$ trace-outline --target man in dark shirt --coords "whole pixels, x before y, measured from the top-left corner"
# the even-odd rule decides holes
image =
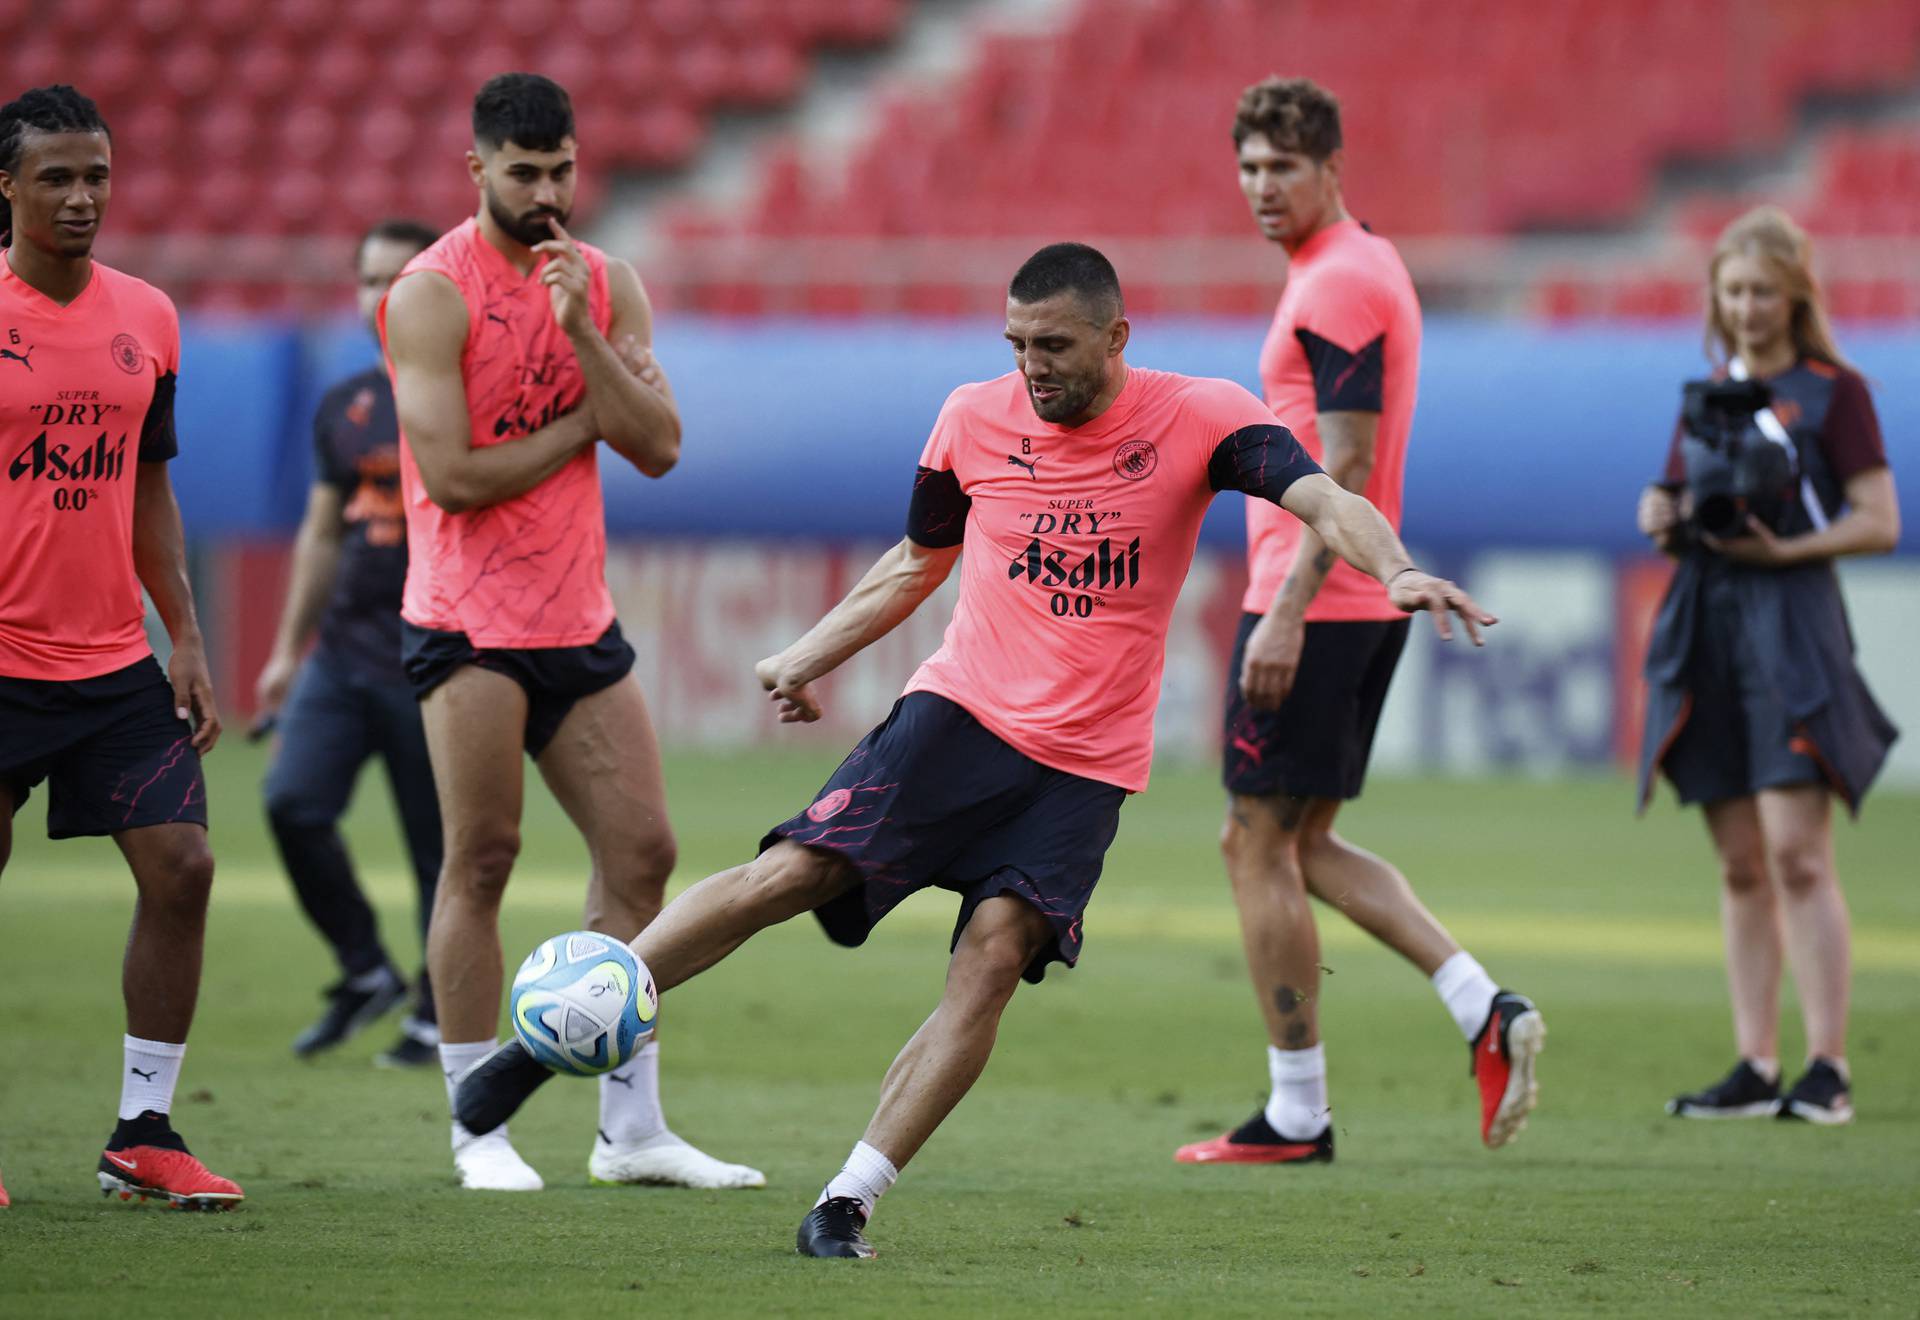
[[[256,684],[259,727],[276,724],[280,736],[264,789],[272,833],[301,903],[334,952],[342,975],[326,992],[327,1011],[294,1040],[293,1050],[303,1058],[338,1045],[406,998],[407,982],[387,952],[337,826],[361,766],[376,753],[384,758],[417,884],[423,937],[442,858],[441,822],[418,706],[401,670],[400,602],[408,558],[398,476],[398,421],[386,371],[376,365],[329,390],[315,417],[315,476],[293,554],[292,580],[271,656]],[[362,238],[356,259],[359,312],[370,329],[379,300],[407,262],[439,237],[424,224],[395,220],[377,225]],[[423,969],[400,1040],[376,1060],[385,1065],[414,1066],[435,1062],[438,1039],[433,1002]],[[311,656],[300,659],[317,632]]]

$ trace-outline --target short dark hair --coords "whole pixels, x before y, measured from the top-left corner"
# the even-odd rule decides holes
[[[51,133],[102,133],[111,141],[110,131],[96,104],[69,84],[56,84],[27,90],[14,100],[0,107],[0,169],[11,173],[18,170],[25,132],[30,129]]]
[[[1339,104],[1334,95],[1308,78],[1282,78],[1275,74],[1244,89],[1238,101],[1233,127],[1233,140],[1237,150],[1253,134],[1265,135],[1276,149],[1303,155],[1322,163],[1343,146]]]
[[[1120,284],[1114,267],[1102,253],[1090,246],[1074,242],[1051,244],[1037,251],[1019,268],[1009,285],[1008,294],[1014,301],[1031,304],[1067,291],[1077,292],[1100,320],[1113,320],[1124,314],[1124,306]]]
[[[487,81],[476,95],[471,119],[476,142],[494,150],[511,142],[527,150],[545,152],[559,150],[563,140],[574,134],[574,119],[569,94],[555,82],[537,73],[512,72],[500,74]]]
[[[388,240],[408,244],[417,252],[432,246],[440,237],[439,232],[422,222],[406,218],[388,218],[378,222],[364,232],[354,250],[356,264],[369,241]]]

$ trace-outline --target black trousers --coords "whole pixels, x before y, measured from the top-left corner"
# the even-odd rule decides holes
[[[392,963],[338,827],[362,766],[377,754],[385,765],[418,889],[418,923],[423,945],[442,859],[442,830],[426,741],[416,698],[404,678],[367,676],[322,645],[305,662],[279,720],[279,745],[265,784],[267,813],[280,856],[307,915],[332,948],[344,975],[355,976]],[[417,987],[415,1016],[433,1022],[434,1011],[424,966]]]

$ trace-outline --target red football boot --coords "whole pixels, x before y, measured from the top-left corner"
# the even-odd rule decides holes
[[[0,1183],[0,1209],[8,1208],[10,1205],[10,1200],[3,1183]]]
[[[124,1120],[115,1138],[103,1152],[98,1168],[98,1182],[105,1197],[117,1192],[124,1202],[138,1194],[143,1202],[150,1197],[165,1198],[173,1209],[224,1210],[238,1204],[245,1198],[241,1188],[231,1180],[212,1174],[187,1148],[162,1115],[149,1113],[136,1120],[140,1137],[129,1140],[122,1138],[130,1125]]]
[[[1541,1014],[1527,997],[1503,990],[1496,994],[1487,1021],[1471,1045],[1471,1073],[1477,1082],[1481,1099],[1481,1128],[1483,1143],[1489,1148],[1501,1148],[1523,1129],[1539,1097],[1534,1063],[1543,1046],[1546,1030]]]
[[[1214,1163],[1267,1164],[1333,1162],[1334,1140],[1330,1123],[1316,1138],[1296,1141],[1278,1134],[1260,1111],[1233,1132],[1211,1140],[1180,1146],[1174,1156],[1176,1162],[1197,1164]]]

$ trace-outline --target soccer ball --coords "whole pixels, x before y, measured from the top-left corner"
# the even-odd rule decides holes
[[[624,1065],[657,1027],[658,999],[651,974],[619,939],[592,931],[576,931],[552,937],[535,948],[515,974],[508,1006],[515,1036],[538,1061],[553,1071],[583,1076],[601,1075]]]

